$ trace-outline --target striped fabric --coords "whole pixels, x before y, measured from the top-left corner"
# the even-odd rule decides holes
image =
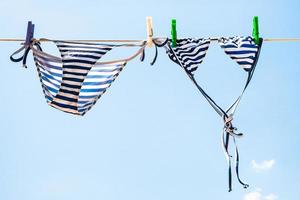
[[[248,36],[249,37],[237,37],[223,38],[219,39],[219,43],[220,45],[224,50],[227,55],[228,55],[240,65],[244,70],[249,71],[251,70],[256,61],[258,57],[259,46],[255,44],[255,43],[252,37]]]
[[[188,38],[186,39],[181,39],[177,40],[177,44],[175,48],[171,47],[171,41],[168,41],[168,44],[164,46],[166,47],[167,53],[170,59],[184,68],[186,72],[188,72],[191,76],[197,69],[199,64],[201,64],[204,58],[209,47],[210,41],[209,39],[196,39]]]
[[[61,60],[43,52],[35,50],[33,53],[35,61],[44,93],[47,100],[48,104],[62,111],[83,116],[96,102],[111,84],[119,74],[125,65],[125,62],[121,62],[112,64],[97,64],[96,62],[103,55],[113,47],[110,46],[73,43],[57,41],[56,43],[60,51],[62,56]]]

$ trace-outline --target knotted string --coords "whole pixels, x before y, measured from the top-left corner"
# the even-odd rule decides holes
[[[42,50],[39,42],[35,42],[33,39],[29,44],[22,44],[23,46],[12,54],[10,57],[10,60],[14,62],[21,62],[22,60],[23,67],[26,68],[27,68],[26,61],[27,63],[27,57],[29,52],[32,48],[32,46],[36,46],[39,50]],[[23,51],[24,49],[24,52],[22,56],[18,58],[15,58],[13,57]]]
[[[236,137],[242,137],[243,135],[243,133],[236,133],[237,129],[237,128],[232,125],[232,119],[233,121],[232,115],[229,116],[229,118],[228,115],[224,117],[224,126],[222,136],[222,141],[223,147],[226,157],[228,161],[228,170],[229,192],[232,191],[232,167],[231,160],[232,156],[230,155],[229,148],[230,136],[231,138],[232,136],[235,147],[235,163],[236,175],[239,182],[245,189],[249,187],[249,185],[244,183],[245,182],[241,181],[239,174],[239,157],[238,148],[237,144],[235,140]]]
[[[158,47],[162,47],[167,44],[167,42],[170,40],[167,38],[163,41],[160,40],[162,39],[153,39],[153,42],[155,46],[155,53],[153,58],[151,62],[150,63],[151,66],[153,66],[157,59],[158,55]],[[140,59],[141,62],[143,62],[145,58],[145,48],[141,54]]]

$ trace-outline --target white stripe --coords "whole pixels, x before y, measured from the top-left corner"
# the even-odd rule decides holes
[[[58,97],[54,98],[53,102],[55,102],[66,105],[73,106],[77,106],[77,102],[72,102],[58,98],[56,98]]]
[[[51,84],[61,85],[61,83],[56,80],[55,80],[45,77],[42,73],[41,76],[42,77],[50,81],[47,81],[43,79],[41,80],[44,82],[49,82],[50,84],[53,83]]]
[[[50,73],[42,68],[40,68],[40,71],[50,76],[51,77],[52,77],[57,81],[59,82],[59,85],[62,79],[61,77],[50,74]]]
[[[211,43],[205,44],[200,44],[200,45],[197,43],[188,43],[188,44],[181,46],[179,46],[177,47],[173,50],[177,52],[178,51],[187,51],[193,48],[200,48],[198,49],[204,48],[208,48],[210,44]]]
[[[59,95],[70,98],[74,99],[78,99],[78,95],[68,94],[70,93],[59,92]]]
[[[233,52],[244,51],[251,51],[256,52],[259,50],[256,48],[248,48],[242,47],[230,48],[224,47],[225,50],[229,52]]]
[[[64,80],[63,83],[64,83],[75,86],[80,86],[81,84],[82,83],[78,81],[74,81]]]
[[[102,92],[103,91],[99,92],[81,92],[79,96],[97,96],[98,94]]]
[[[75,69],[67,68],[63,68],[64,73],[65,72],[72,73],[79,73],[86,74],[90,71],[89,70],[83,69]]]
[[[70,74],[64,74],[63,77],[66,78],[73,78],[84,79],[85,77],[85,76]]]
[[[81,89],[102,89],[99,87],[99,83],[98,85],[83,85]]]
[[[73,88],[62,86],[61,85],[60,89],[65,90],[71,91],[79,93],[80,91],[80,89]]]
[[[249,69],[251,68],[251,65],[240,65],[242,68]]]
[[[43,84],[48,87],[52,88],[58,91],[60,89],[54,85],[50,82],[42,80]]]
[[[57,67],[62,68],[62,63],[57,63],[59,62],[45,60],[39,57],[35,57],[38,62],[41,63],[43,64],[41,65],[47,65],[47,66],[49,69],[48,65],[51,65]]]
[[[235,61],[239,62],[243,61],[241,62],[245,62],[254,63],[254,60],[247,57],[248,58],[240,58],[238,59],[234,58]]]
[[[112,80],[115,78],[113,77],[111,78],[88,78],[84,80],[84,82],[89,83],[94,83],[92,82],[96,83],[99,83]]]
[[[115,71],[111,72],[94,72],[91,74],[88,75],[94,75],[105,76],[109,76],[118,74],[120,71]]]
[[[190,53],[185,53],[187,54],[183,53],[179,55],[177,54],[176,53],[177,57],[178,57],[182,60],[187,59],[195,59],[195,58],[206,54],[207,51],[201,51],[195,55],[192,56],[191,54],[193,54],[197,52],[198,50],[199,52],[199,49],[195,49],[194,51]],[[201,58],[202,61],[204,58]]]
[[[98,99],[99,95],[101,96],[103,93],[104,92],[100,93],[98,93],[100,94],[92,98],[80,98],[79,96],[79,101],[88,101],[86,103],[82,104],[83,103],[79,103],[77,104],[83,106],[89,103],[93,103],[94,101]]]
[[[251,57],[255,57],[255,53],[241,54],[231,54],[227,52],[224,53],[226,53],[231,57],[244,58]]]

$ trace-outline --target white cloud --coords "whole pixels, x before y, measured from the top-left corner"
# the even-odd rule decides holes
[[[253,191],[255,192],[251,192],[247,193],[244,197],[244,200],[262,200],[262,193],[261,195],[260,191]]]
[[[243,200],[274,200],[278,199],[278,196],[272,193],[268,194],[269,195],[264,195],[262,194],[262,190],[259,189],[259,190],[247,193],[244,197]]]
[[[266,196],[265,195],[265,200],[274,200],[278,199],[277,195],[276,195],[272,193],[270,194]]]
[[[273,159],[271,160],[264,160],[263,162],[259,163],[258,163],[254,160],[251,161],[252,168],[256,171],[258,172],[263,171],[265,171],[270,169],[274,166],[275,162],[275,160]]]

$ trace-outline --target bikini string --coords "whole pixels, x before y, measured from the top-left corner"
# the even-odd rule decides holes
[[[186,73],[197,88],[200,92],[206,99],[208,102],[212,107],[224,120],[224,127],[222,136],[223,144],[223,148],[225,152],[227,160],[228,160],[228,180],[229,192],[232,191],[232,170],[231,157],[232,157],[229,152],[229,146],[230,136],[234,137],[237,136],[242,136],[242,134],[237,134],[233,131],[238,130],[234,127],[233,127],[231,122],[232,118],[231,114],[230,117],[227,112],[226,112],[208,95],[201,87],[195,79],[194,76],[186,71]],[[238,163],[239,159],[237,155],[236,157],[236,164],[237,178],[244,188],[248,188],[248,185],[243,183],[240,179],[238,172],[238,167],[239,169]],[[171,50],[174,55],[176,55],[172,49],[169,44],[169,49]],[[240,101],[235,101],[233,105],[230,107],[232,107]],[[225,139],[223,138],[226,137]],[[237,150],[237,145],[236,148]]]
[[[229,152],[229,148],[230,136],[231,138],[232,136],[235,147],[235,165],[236,175],[239,182],[245,189],[249,187],[249,185],[244,183],[245,182],[241,181],[239,174],[239,156],[238,147],[235,138],[237,137],[241,137],[244,135],[241,133],[236,133],[237,129],[236,127],[233,127],[232,122],[233,119],[231,115],[230,117],[224,117],[224,125],[222,137],[223,148],[225,152],[227,160],[228,160],[228,176],[229,192],[232,191],[232,168],[231,159],[232,157]],[[224,139],[225,136],[225,141]]]
[[[232,157],[229,152],[229,145],[230,135],[233,139],[233,140],[235,148],[235,169],[237,178],[239,182],[244,188],[248,188],[249,186],[250,185],[244,183],[240,178],[239,171],[239,154],[238,147],[236,141],[236,137],[240,137],[244,134],[241,133],[237,134],[234,132],[238,129],[232,126],[232,117],[234,113],[236,108],[240,101],[242,96],[249,84],[251,80],[254,73],[259,56],[263,40],[261,37],[260,40],[258,47],[258,51],[255,56],[256,58],[255,62],[253,64],[252,68],[248,73],[248,77],[245,85],[243,90],[241,94],[233,104],[226,110],[226,114],[230,116],[228,119],[225,115],[224,118],[224,128],[222,136],[223,143],[223,147],[228,160],[229,176],[228,174],[229,180],[229,191],[231,191],[232,186],[232,182],[231,161],[231,157]],[[226,134],[226,139],[224,143],[224,138]]]
[[[242,182],[239,175],[239,157],[237,145],[235,141],[235,137],[240,137],[244,134],[240,133],[236,133],[237,128],[233,127],[232,122],[232,115],[234,114],[228,114],[230,113],[224,111],[201,87],[197,82],[193,76],[188,73],[187,73],[192,81],[200,92],[206,99],[208,102],[219,115],[223,118],[224,122],[224,127],[222,137],[224,138],[225,136],[225,141],[223,141],[223,147],[225,151],[226,157],[228,161],[228,178],[229,192],[232,191],[232,167],[231,157],[232,157],[229,152],[229,147],[230,137],[234,137],[234,144],[236,148],[236,162],[235,160],[236,167],[235,165],[236,171],[236,175],[238,180],[240,184],[242,184],[244,188],[248,188],[250,186],[249,185]],[[236,104],[240,103],[239,102],[239,101],[235,101],[235,103],[230,107],[236,107]]]
[[[26,61],[27,63],[27,58],[28,54],[31,49],[33,45],[37,47],[38,49],[42,51],[41,47],[39,42],[32,42],[28,45],[24,45],[19,49],[13,53],[10,57],[10,60],[14,62],[18,62],[22,61],[23,67],[26,68],[27,68]],[[22,56],[18,58],[15,58],[13,57],[23,51],[24,49],[24,52]]]

